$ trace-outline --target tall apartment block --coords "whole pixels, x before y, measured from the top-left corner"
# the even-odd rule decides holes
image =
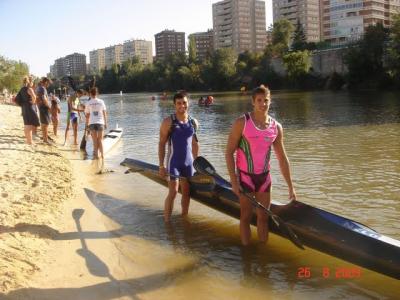
[[[117,44],[119,45],[110,46],[105,48],[105,68],[107,69],[111,69],[113,64],[121,64],[123,60],[123,45],[121,44]]]
[[[89,52],[90,66],[90,72],[93,73],[98,73],[102,70],[105,69],[105,50],[104,48],[102,49],[97,49]]]
[[[206,32],[202,32],[190,34],[189,37],[188,35],[189,42],[192,38],[195,46],[197,58],[201,61],[205,60],[208,55],[213,51],[214,47],[214,34],[212,29],[210,29]]]
[[[139,40],[132,40],[134,39],[126,41],[123,43],[123,61],[125,61],[134,57],[135,55],[139,59],[141,63],[145,65],[153,62],[152,46],[152,42],[151,41]]]
[[[341,43],[359,39],[364,33],[366,28],[370,25],[374,25],[381,22],[386,28],[390,26],[394,14],[400,13],[400,0],[376,0],[372,1],[358,0],[321,0],[322,28],[322,35],[323,39],[332,43]]]
[[[281,19],[286,19],[290,21],[296,28],[298,21],[302,26],[308,42],[319,42],[321,39],[320,14],[320,5],[319,0],[273,0],[273,22],[277,22]]]
[[[162,59],[160,60],[165,59],[169,54],[178,53],[185,53],[185,32],[176,32],[173,30],[165,30],[161,32],[156,34],[155,35],[156,60]]]
[[[86,65],[86,57],[84,54],[74,53],[61,58],[56,59],[54,65],[50,67],[51,72],[54,77],[59,78],[66,76],[77,76],[86,75],[87,70]]]
[[[266,47],[266,30],[265,7],[265,2],[256,0],[225,0],[212,4],[213,14],[214,45],[215,49],[228,47],[233,48],[238,54],[247,50],[254,52],[261,51]]]

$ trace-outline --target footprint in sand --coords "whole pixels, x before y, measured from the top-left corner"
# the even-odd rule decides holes
[[[3,192],[1,195],[3,198],[7,198],[8,197],[8,193]]]

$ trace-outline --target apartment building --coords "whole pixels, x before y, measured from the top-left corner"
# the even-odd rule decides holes
[[[143,65],[149,64],[153,62],[152,46],[152,42],[151,41],[141,40],[136,40],[132,39],[132,40],[125,41],[123,44],[123,61],[125,61],[134,57],[135,56],[138,58]]]
[[[116,45],[110,46],[105,48],[105,68],[107,69],[111,69],[113,64],[121,64],[123,60],[123,45],[121,44]]]
[[[273,0],[273,21],[276,22],[282,19],[286,19],[290,21],[294,26],[296,28],[298,21],[302,26],[308,42],[318,42],[321,40],[320,9],[320,0]]]
[[[322,9],[321,10],[322,20],[321,24],[322,28],[322,35],[323,39],[332,43],[345,43],[360,39],[363,35],[367,27],[381,22],[386,27],[390,27],[393,15],[400,13],[400,0],[376,0],[372,1],[358,0],[321,0]]]
[[[185,32],[176,32],[173,30],[165,30],[161,32],[156,34],[155,35],[156,60],[162,59],[160,60],[164,59],[169,55],[175,53],[185,53]]]
[[[101,70],[105,69],[105,50],[104,48],[102,49],[97,49],[89,52],[90,66],[90,72],[94,74],[96,73],[100,73],[102,71]]]
[[[87,70],[86,65],[86,55],[77,53],[73,53],[64,57],[56,59],[54,64],[50,68],[50,72],[54,78],[60,78],[66,76],[77,76],[86,75]]]
[[[228,47],[233,48],[238,54],[247,50],[254,52],[261,51],[266,47],[266,30],[265,7],[265,2],[256,0],[225,0],[212,4],[213,14],[214,48],[216,49]]]
[[[210,29],[206,32],[201,32],[190,34],[188,38],[190,42],[192,38],[195,46],[197,59],[201,61],[205,60],[208,55],[210,55],[214,48],[214,33],[212,29]]]

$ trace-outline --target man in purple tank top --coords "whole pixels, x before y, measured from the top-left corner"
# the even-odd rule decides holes
[[[268,115],[271,98],[269,89],[262,85],[253,90],[252,97],[253,112],[245,114],[237,119],[233,125],[228,140],[226,151],[226,161],[233,192],[239,197],[241,210],[240,219],[240,234],[243,245],[248,245],[251,237],[250,223],[253,209],[251,202],[243,193],[247,193],[255,197],[258,202],[269,208],[271,201],[271,187],[270,160],[271,150],[273,149],[278,160],[281,172],[288,186],[290,200],[296,200],[296,194],[292,183],[289,160],[286,154],[283,142],[283,130],[281,124]],[[261,208],[257,208],[257,232],[260,241],[266,242],[268,238],[268,217],[265,211]],[[233,156],[236,151],[236,164]]]
[[[190,200],[190,188],[187,178],[193,176],[194,171],[193,166],[193,161],[198,155],[199,145],[196,133],[198,126],[197,120],[188,115],[188,99],[184,93],[176,93],[173,98],[175,109],[175,113],[169,117],[165,118],[162,123],[160,129],[159,152],[159,173],[162,178],[168,178],[168,185],[169,191],[165,200],[164,211],[164,218],[165,222],[169,222],[172,213],[174,201],[178,192],[180,183],[182,196],[181,204],[182,208],[182,215],[186,216],[188,212]],[[167,165],[165,165],[165,149],[168,142],[168,152]]]

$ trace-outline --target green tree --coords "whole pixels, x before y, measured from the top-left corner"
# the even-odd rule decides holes
[[[0,92],[5,88],[12,92],[18,91],[22,84],[23,77],[29,75],[29,69],[26,63],[20,62],[22,61],[17,61],[9,60],[1,56],[0,57]]]
[[[400,14],[397,14],[393,19],[392,26],[390,30],[390,37],[388,45],[387,54],[387,64],[389,73],[400,89]]]
[[[221,90],[227,90],[233,87],[233,80],[236,73],[236,69],[235,66],[237,58],[236,54],[232,48],[222,48],[215,51],[212,56],[211,61],[211,71],[213,75],[214,82],[210,85],[216,89]]]
[[[244,86],[248,88],[255,85],[254,79],[256,74],[259,73],[261,66],[263,57],[263,53],[257,53],[246,51],[239,54],[236,64],[236,75],[240,86]]]
[[[286,19],[281,19],[273,24],[272,35],[272,44],[270,47],[270,51],[275,55],[281,56],[288,51],[291,38],[292,34],[294,30],[294,27],[292,23]]]
[[[348,76],[349,84],[354,87],[362,87],[366,88],[377,87],[386,79],[383,63],[383,57],[385,45],[388,38],[388,30],[380,23],[373,26],[369,26],[366,30],[364,37],[360,42],[352,47],[350,47],[347,53],[344,57],[345,62],[348,67]]]
[[[195,63],[197,60],[197,56],[195,40],[193,35],[191,35],[189,39],[188,50],[189,59],[189,63]]]
[[[282,57],[283,61],[289,79],[297,85],[302,76],[306,75],[309,71],[311,66],[310,52],[307,50],[302,51],[296,51],[288,53]]]
[[[291,49],[295,51],[300,51],[305,50],[308,48],[307,39],[305,34],[304,29],[302,25],[298,19],[297,21],[296,28],[294,32],[292,44]]]

